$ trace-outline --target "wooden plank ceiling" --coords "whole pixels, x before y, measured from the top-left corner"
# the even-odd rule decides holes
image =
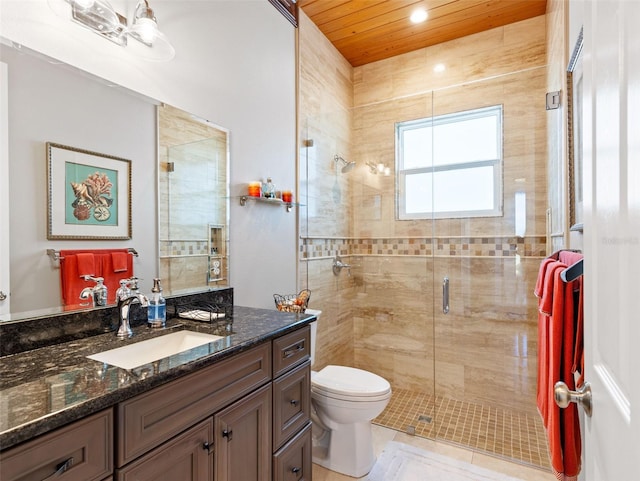
[[[355,67],[490,29],[545,14],[547,0],[298,0],[299,6],[346,59]],[[428,19],[420,24],[412,24],[408,17],[418,8],[427,9]]]

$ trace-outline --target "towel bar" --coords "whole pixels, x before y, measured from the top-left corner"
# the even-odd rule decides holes
[[[60,251],[58,251],[54,249],[48,249],[47,248],[46,253],[54,262],[57,261],[64,259],[64,256],[60,256]],[[135,257],[138,257],[139,255],[135,248],[128,248],[128,253],[129,253]],[[107,250],[109,249],[104,249]]]

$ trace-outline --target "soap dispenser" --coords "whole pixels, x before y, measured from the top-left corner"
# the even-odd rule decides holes
[[[155,278],[154,283],[149,300],[148,309],[148,323],[150,327],[159,328],[165,327],[166,323],[166,302],[162,294],[162,289],[159,278]]]

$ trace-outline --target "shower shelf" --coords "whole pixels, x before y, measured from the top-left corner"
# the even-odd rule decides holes
[[[248,200],[249,201],[279,206],[285,206],[286,211],[289,212],[291,211],[293,206],[301,206],[302,204],[291,202],[285,202],[278,198],[270,198],[250,196],[240,196],[240,205],[245,206]]]

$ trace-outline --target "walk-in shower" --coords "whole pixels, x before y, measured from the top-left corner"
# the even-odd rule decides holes
[[[546,251],[546,116],[536,100],[545,96],[545,67],[522,70],[476,82],[355,105],[340,123],[336,113],[307,118],[302,136],[314,140],[312,148],[301,149],[300,287],[312,290],[311,308],[323,310],[323,323],[318,329],[318,353],[315,370],[332,363],[368,369],[390,381],[394,393],[386,411],[374,422],[415,435],[447,441],[543,468],[548,467],[546,440],[535,406],[537,351],[537,304],[533,292],[539,263]],[[348,176],[335,176],[325,160],[336,145],[359,165],[384,163],[390,167],[390,175],[371,175],[368,168],[356,169]],[[333,263],[337,255],[350,267],[351,276],[333,276]],[[449,278],[449,310],[443,310],[443,279]],[[417,154],[399,165],[402,148]],[[470,130],[453,131],[453,121],[466,125]],[[490,138],[492,147],[481,148],[479,140]],[[330,195],[337,181],[342,196]],[[336,126],[352,125],[348,135]],[[336,154],[335,164],[350,165]]]

